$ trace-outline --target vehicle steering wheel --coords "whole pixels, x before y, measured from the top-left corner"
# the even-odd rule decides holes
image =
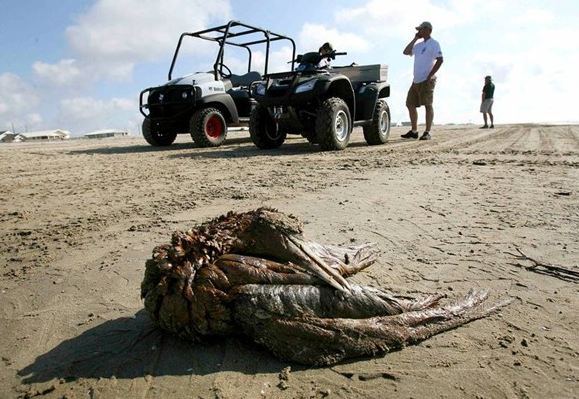
[[[228,66],[223,63],[218,63],[217,65],[217,69],[220,74],[222,78],[226,78],[227,79],[231,77],[232,73],[232,72]],[[226,70],[227,74],[222,71],[222,67],[223,68]]]

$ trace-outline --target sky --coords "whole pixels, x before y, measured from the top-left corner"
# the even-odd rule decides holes
[[[336,50],[348,53],[336,59],[334,65],[360,64],[387,64],[391,93],[388,101],[394,123],[408,120],[405,98],[412,79],[413,59],[401,53],[415,33],[414,27],[426,20],[433,24],[432,37],[440,43],[445,61],[439,71],[435,93],[435,124],[483,122],[479,109],[484,76],[492,74],[495,86],[494,123],[550,123],[579,122],[577,100],[579,53],[573,44],[579,33],[579,3],[575,0],[316,0],[37,0],[0,0],[3,19],[0,29],[0,129],[18,132],[55,129],[67,129],[75,136],[102,129],[121,129],[139,135],[142,117],[138,110],[140,90],[166,83],[171,62],[180,34],[220,25],[236,20],[294,38],[298,53],[314,51],[325,41],[330,41]],[[191,39],[185,43],[173,76],[211,69],[218,49],[216,45],[199,39]],[[269,72],[288,70],[291,51],[287,44],[279,42],[272,45]],[[242,74],[246,66],[243,53],[232,51],[225,60],[234,73]],[[255,47],[253,69],[263,68],[264,52]],[[424,111],[419,109],[419,123],[424,123]]]

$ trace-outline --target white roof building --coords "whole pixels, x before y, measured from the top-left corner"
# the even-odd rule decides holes
[[[86,133],[84,136],[88,138],[97,138],[118,137],[127,136],[129,132],[125,131],[116,129],[102,129],[104,130],[93,131],[95,132]]]
[[[13,141],[16,134],[10,131],[0,131],[0,142],[11,142]]]
[[[18,133],[23,139],[24,141],[43,140],[65,140],[70,138],[70,132],[65,130],[57,129],[51,130],[30,132]]]

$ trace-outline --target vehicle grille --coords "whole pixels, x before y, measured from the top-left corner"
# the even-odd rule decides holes
[[[272,86],[268,89],[268,93],[267,94],[272,97],[280,97],[288,94],[290,89],[290,85],[275,85],[277,86]]]
[[[148,96],[147,102],[151,117],[173,117],[185,112],[195,104],[196,90],[190,85],[178,85],[176,86],[166,86],[151,90]],[[187,93],[187,97],[183,97],[183,93]]]

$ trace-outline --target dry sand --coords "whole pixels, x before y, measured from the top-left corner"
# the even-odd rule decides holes
[[[579,396],[579,284],[524,269],[533,264],[508,255],[517,248],[538,261],[576,268],[579,263],[579,126],[508,125],[484,131],[472,126],[438,127],[431,142],[403,141],[398,137],[406,129],[394,128],[387,145],[367,147],[358,128],[351,145],[343,152],[320,152],[303,139],[293,136],[277,151],[258,151],[243,133],[234,136],[220,149],[195,149],[188,136],[180,136],[176,145],[161,149],[151,148],[140,137],[100,140],[72,140],[68,142],[0,145],[1,177],[0,248],[0,397],[95,398],[385,398],[571,398]],[[180,341],[153,328],[142,308],[139,289],[145,262],[155,245],[168,241],[173,230],[184,229],[230,210],[243,211],[266,204],[305,219],[307,238],[333,244],[377,242],[383,253],[378,263],[354,277],[355,281],[404,293],[447,293],[450,298],[461,295],[471,287],[491,288],[493,298],[511,296],[517,300],[499,313],[381,358],[361,359],[325,368],[309,368],[281,361],[247,341],[235,337],[197,344]]]

